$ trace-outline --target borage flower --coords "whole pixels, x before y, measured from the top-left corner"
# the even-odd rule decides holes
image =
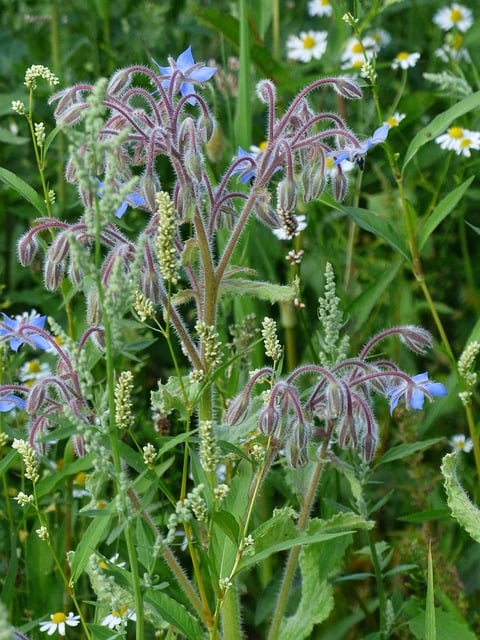
[[[57,630],[60,636],[65,636],[66,632],[66,626],[75,627],[80,623],[80,615],[75,615],[70,611],[67,617],[63,612],[58,612],[50,615],[50,621],[44,621],[40,623],[40,632],[45,632],[46,631],[48,635],[53,635]]]
[[[327,48],[327,32],[323,31],[313,31],[311,30],[307,32],[302,31],[299,36],[294,35],[290,35],[287,40],[287,58],[307,63],[313,59],[320,60]]]
[[[43,330],[47,316],[40,316],[34,309],[29,313],[24,313],[13,318],[8,317],[5,313],[2,313],[4,319],[0,321],[0,339],[10,340],[10,348],[16,352],[22,344],[26,343],[36,348],[44,350],[49,350],[52,345],[43,337],[34,330],[37,329]],[[22,327],[30,327],[22,332]]]
[[[391,65],[392,69],[396,69],[400,68],[404,70],[415,67],[420,57],[420,53],[416,52],[410,53],[403,51],[397,54],[393,61]]]
[[[25,401],[21,398],[13,394],[8,394],[0,397],[0,412],[8,412],[14,409],[25,409],[26,405]]]
[[[194,93],[194,83],[202,83],[208,81],[216,72],[216,67],[208,67],[202,63],[195,63],[190,46],[175,59],[168,57],[170,66],[166,67],[159,65],[152,57],[152,60],[158,68],[162,76],[167,78],[163,80],[162,85],[167,91],[169,89],[172,78],[175,83],[173,88],[174,92],[179,91],[182,96],[187,96]],[[192,96],[187,99],[188,103],[194,105],[197,100]]]
[[[390,415],[393,411],[403,396],[406,408],[419,410],[423,409],[424,398],[427,397],[431,400],[435,397],[448,395],[445,386],[441,383],[433,382],[428,379],[428,373],[424,372],[416,375],[411,378],[411,383],[406,380],[404,380],[397,386],[388,390],[387,394],[390,398]]]
[[[462,155],[468,157],[472,156],[470,150],[480,150],[480,132],[468,130],[458,126],[454,126],[449,128],[447,132],[435,138],[435,142],[443,149],[452,150],[458,155]]]
[[[473,15],[470,9],[457,3],[453,3],[449,7],[444,7],[437,11],[433,18],[433,22],[444,31],[448,31],[453,28],[455,28],[464,33],[473,25]]]
[[[334,158],[334,165],[336,166],[347,160],[350,162],[356,162],[361,169],[363,169],[364,163],[364,158],[367,153],[372,147],[385,141],[388,135],[389,128],[390,128],[388,124],[384,124],[375,130],[372,136],[364,141],[360,142],[359,146],[349,145],[327,153],[327,156]]]
[[[120,205],[115,211],[114,213],[117,218],[122,218],[126,211],[128,207],[136,208],[147,204],[145,200],[141,194],[137,192],[132,192],[127,194],[124,199]],[[97,194],[101,199],[104,194],[104,183],[98,179],[97,180],[99,187]],[[118,186],[121,188],[122,184]]]

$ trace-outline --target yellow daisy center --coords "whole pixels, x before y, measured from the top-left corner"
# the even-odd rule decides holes
[[[463,130],[461,127],[455,126],[450,128],[449,127],[448,134],[451,138],[458,139],[462,138],[463,134]]]
[[[303,39],[303,45],[305,49],[310,49],[314,48],[315,44],[315,39],[314,37],[310,35],[306,35]]]
[[[40,362],[37,360],[32,360],[27,363],[27,368],[28,372],[34,374],[40,372]]]
[[[460,147],[465,148],[469,148],[471,145],[471,140],[467,138],[464,138],[460,143]],[[462,443],[462,447],[463,449],[463,445]]]
[[[456,8],[453,8],[450,14],[450,20],[453,22],[459,22],[463,17],[463,15],[460,9]]]
[[[102,570],[106,570],[109,568],[103,559],[100,559],[98,564]]]
[[[57,612],[51,616],[51,621],[55,624],[65,623],[66,619],[67,619],[64,613],[60,612]]]
[[[260,151],[262,152],[265,151],[268,145],[268,141],[262,141],[258,146]]]
[[[456,50],[460,49],[461,46],[463,41],[463,36],[459,34],[457,34],[452,38],[451,43],[451,47]]]
[[[390,127],[394,127],[398,126],[398,119],[392,116],[388,118],[387,119],[386,121],[389,126]]]
[[[363,62],[360,60],[355,60],[352,64],[352,68],[356,68],[361,67],[363,66]]]
[[[352,46],[351,51],[352,49],[352,53],[357,54],[364,52],[362,46],[360,42],[355,42]]]
[[[330,170],[333,169],[334,165],[334,159],[331,157],[327,157],[326,160],[326,168]]]
[[[321,5],[326,6],[330,5],[329,4],[329,0],[321,0]]]
[[[405,60],[409,57],[410,53],[404,51],[399,53],[398,54],[396,57],[397,60],[401,61]]]
[[[77,474],[74,479],[75,484],[81,485],[85,485],[87,475],[85,471],[84,473],[83,471]]]

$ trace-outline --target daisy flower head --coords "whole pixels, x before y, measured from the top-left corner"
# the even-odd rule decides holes
[[[434,24],[445,31],[455,28],[464,33],[473,25],[473,14],[470,9],[457,3],[452,3],[451,5],[440,9],[436,12],[433,18]]]
[[[329,0],[309,0],[308,5],[308,12],[310,16],[331,17],[333,13],[333,10]]]
[[[60,636],[66,636],[66,626],[75,627],[80,623],[80,616],[69,612],[67,617],[63,612],[57,612],[50,615],[50,620],[41,622],[40,625],[40,632],[45,632],[46,631],[49,636],[53,635],[57,630]]]
[[[307,32],[303,31],[298,36],[294,35],[289,35],[287,42],[287,58],[291,60],[295,60],[307,63],[313,59],[320,60],[326,50],[327,44],[327,32],[323,31],[313,31],[311,30]]]
[[[400,68],[406,70],[406,69],[415,67],[420,57],[420,53],[414,52],[415,53],[410,53],[403,51],[397,54],[393,61],[391,65],[392,69],[396,69]]]
[[[473,450],[473,442],[470,438],[466,438],[464,434],[455,434],[449,441],[450,446],[454,452],[461,451],[467,453]]]
[[[360,68],[365,62],[373,59],[380,48],[379,43],[371,36],[367,36],[360,40],[357,38],[353,37],[348,40],[341,56],[342,69],[353,68]]]
[[[480,150],[480,132],[468,130],[458,126],[451,126],[447,132],[435,138],[435,142],[443,149],[452,150],[458,155],[462,155],[466,157],[471,157],[471,150]]]
[[[125,627],[128,620],[136,621],[136,615],[134,611],[127,608],[124,604],[117,609],[113,611],[109,614],[103,618],[100,624],[107,627],[112,630],[117,629],[120,627]]]
[[[38,359],[33,359],[24,363],[20,369],[19,376],[20,381],[28,386],[32,386],[34,382],[41,380],[51,375],[51,370],[49,364],[44,362],[41,363]]]
[[[405,114],[397,112],[394,113],[394,114],[386,119],[383,124],[385,124],[389,126],[389,128],[393,128],[399,126],[399,123],[405,118]]]
[[[445,41],[442,47],[436,49],[434,53],[436,57],[440,58],[443,62],[448,63],[452,61],[459,62],[463,61],[467,63],[471,63],[471,58],[467,49],[462,46],[463,42],[463,37],[459,32],[447,34]]]

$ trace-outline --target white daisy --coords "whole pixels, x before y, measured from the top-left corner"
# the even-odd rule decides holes
[[[386,124],[391,128],[397,127],[401,121],[405,118],[405,114],[399,113],[400,112],[395,112],[392,116],[388,117],[384,122],[384,124]]]
[[[40,361],[35,358],[24,363],[20,369],[19,376],[20,381],[27,384],[27,386],[31,386],[35,382],[51,375],[51,370],[48,363],[40,363]]]
[[[452,33],[446,35],[445,43],[439,48],[435,50],[434,54],[444,62],[448,63],[452,61],[459,62],[463,61],[469,63],[472,61],[469,52],[462,46],[463,40],[463,36],[459,33]]]
[[[290,35],[287,40],[287,57],[292,60],[296,60],[307,63],[314,59],[320,59],[326,51],[327,43],[327,32],[323,31],[310,31],[306,32],[302,31],[299,36]]]
[[[329,0],[310,0],[308,3],[308,12],[310,16],[331,17],[333,12],[332,7]]]
[[[458,155],[463,155],[467,157],[471,156],[470,150],[480,150],[480,132],[473,131],[456,126],[454,126],[449,128],[447,132],[435,138],[435,142],[443,149],[452,150]]]
[[[457,3],[452,3],[450,6],[441,8],[434,16],[433,21],[440,28],[445,31],[455,28],[462,32],[466,32],[473,24],[473,15],[471,10]]]
[[[70,611],[67,617],[63,612],[57,612],[49,616],[51,620],[40,622],[40,631],[42,632],[46,631],[48,635],[53,635],[57,630],[60,636],[65,636],[66,632],[66,626],[75,627],[80,623],[80,615],[75,615]]]
[[[136,621],[136,615],[134,611],[122,605],[119,609],[114,611],[103,618],[100,624],[107,627],[112,630],[117,629],[122,626],[126,626],[128,620]]]
[[[473,443],[471,439],[466,437],[462,434],[456,434],[451,438],[449,442],[451,446],[453,451],[463,451],[467,453],[473,450]]]
[[[410,53],[403,51],[397,54],[393,61],[391,65],[392,69],[400,68],[406,70],[406,69],[414,67],[418,61],[420,57],[420,53]]]
[[[341,57],[342,67],[343,69],[352,68],[357,68],[362,67],[366,60],[368,61],[372,59],[379,50],[379,44],[372,36],[367,36],[360,41],[358,38],[350,38],[347,42]]]

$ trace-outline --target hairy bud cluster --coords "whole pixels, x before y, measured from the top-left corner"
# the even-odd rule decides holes
[[[304,365],[292,372],[286,379],[276,382],[267,396],[263,407],[258,414],[259,432],[272,439],[278,449],[283,449],[288,462],[292,467],[303,466],[308,462],[310,446],[325,447],[330,442],[338,444],[342,448],[358,448],[363,459],[368,462],[374,458],[378,443],[378,425],[374,414],[373,395],[377,394],[389,399],[391,412],[396,407],[400,399],[404,399],[407,408],[422,409],[425,396],[431,400],[433,396],[446,395],[444,385],[428,380],[427,374],[419,374],[412,377],[398,369],[396,364],[387,360],[374,360],[371,353],[374,347],[391,335],[398,335],[406,345],[416,352],[422,352],[430,338],[425,330],[410,325],[382,332],[370,340],[358,357],[339,361],[328,366]],[[233,425],[243,420],[247,412],[253,385],[260,379],[256,372],[243,391],[231,404],[227,413],[227,422]],[[300,378],[307,375],[318,380],[309,390],[306,397],[298,383]]]

